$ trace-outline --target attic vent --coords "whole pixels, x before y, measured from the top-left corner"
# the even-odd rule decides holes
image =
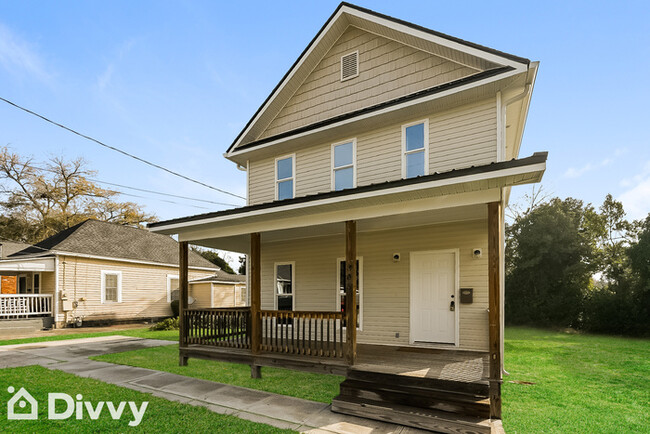
[[[345,55],[341,57],[341,82],[358,76],[359,74],[358,51],[356,51]]]

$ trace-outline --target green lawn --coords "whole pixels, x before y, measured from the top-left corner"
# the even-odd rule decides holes
[[[545,432],[568,433],[619,433],[650,432],[650,340],[562,333],[523,328],[506,328],[505,367],[511,375],[504,378],[503,393],[503,419],[504,427],[508,433],[532,433]],[[524,381],[536,383],[532,385],[516,384],[508,381]]]
[[[1,431],[18,433],[33,432],[64,433],[87,432],[144,432],[177,433],[200,432],[246,433],[271,433],[290,432],[266,425],[250,422],[233,416],[221,415],[204,408],[173,402],[147,394],[58,371],[51,371],[40,366],[0,369],[0,402],[0,421]],[[91,420],[85,409],[81,420],[77,420],[74,415],[66,420],[48,420],[47,395],[55,392],[67,394],[74,398],[81,393],[83,401],[90,401],[93,407],[97,407],[99,401],[112,401],[116,407],[122,401],[133,401],[139,410],[145,400],[149,403],[140,424],[134,428],[127,424],[134,419],[128,403],[121,418],[113,421],[105,405],[98,420]],[[23,386],[38,402],[38,420],[7,420],[7,407],[5,403],[12,396],[6,389],[11,385],[17,390]],[[64,402],[57,402],[57,412],[64,412],[66,407]]]
[[[262,368],[262,379],[252,379],[250,375],[250,367],[246,365],[195,359],[189,359],[188,366],[182,367],[178,365],[178,345],[167,346],[110,354],[94,357],[92,359],[113,363],[142,367],[208,380],[239,386],[326,403],[331,403],[332,398],[339,394],[339,385],[345,378],[340,376],[308,373],[277,368],[266,367]]]
[[[55,334],[30,338],[15,339],[9,340],[4,340],[0,341],[0,345],[9,345],[63,340],[116,335],[138,337],[143,338],[179,341],[178,330],[164,331],[151,331],[147,328],[135,328],[129,329],[112,331],[96,332],[88,332],[64,334],[57,335]]]

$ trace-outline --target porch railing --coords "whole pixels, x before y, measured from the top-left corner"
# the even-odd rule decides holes
[[[261,351],[305,355],[333,358],[342,358],[345,354],[345,335],[343,327],[343,314],[339,312],[280,311],[276,310],[261,310],[262,334]]]
[[[261,310],[260,314],[262,333],[260,348],[262,352],[282,353],[330,358],[343,358],[345,354],[345,342],[344,317],[341,312],[280,311],[274,310]],[[210,346],[251,349],[251,334],[250,325],[252,320],[250,307],[220,308],[186,309],[184,315],[185,343]]]
[[[52,316],[52,294],[0,294],[0,319],[8,319],[23,318],[41,316]]]
[[[239,308],[220,308],[186,309],[184,312],[186,339],[187,344],[194,344],[247,349],[250,348],[250,331],[249,326],[251,319],[250,307],[241,307]]]

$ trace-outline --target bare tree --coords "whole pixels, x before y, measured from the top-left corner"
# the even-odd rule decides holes
[[[157,217],[145,213],[133,202],[120,202],[113,200],[119,193],[111,190],[103,189],[88,179],[96,173],[86,168],[87,163],[80,157],[69,161],[59,157],[50,158],[44,166],[40,166],[30,157],[22,157],[4,146],[0,151],[0,208],[3,214],[0,220],[0,236],[30,242],[35,242],[90,218],[141,227],[143,223],[155,221]]]

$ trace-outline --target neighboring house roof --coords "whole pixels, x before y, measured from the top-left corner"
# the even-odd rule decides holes
[[[2,259],[19,259],[25,257],[44,256],[59,253],[79,254],[121,259],[133,260],[166,264],[179,264],[179,250],[178,243],[169,236],[153,233],[147,230],[90,219],[62,231],[32,246],[27,247]],[[218,267],[196,253],[189,251],[189,266],[196,267],[218,269]]]
[[[417,99],[471,82],[477,82],[490,77],[496,77],[516,69],[522,71],[527,70],[531,64],[530,60],[457,38],[408,22],[348,3],[342,2],[330,17],[251,118],[226,151],[226,158],[233,158],[233,153],[315,129],[374,111],[405,102],[402,98],[382,102],[371,107],[345,114],[344,118],[336,117],[288,131],[278,135],[260,140],[262,130],[287,102],[296,89],[290,82],[302,83],[320,61],[325,53],[349,26],[353,26],[374,33],[380,32],[395,40],[399,40],[408,45],[432,44],[438,47],[439,54],[460,63],[475,66],[478,72],[468,77],[408,95],[409,100]]]
[[[529,166],[547,162],[548,152],[538,152],[529,157],[467,168],[452,170],[445,172],[386,182],[373,184],[354,188],[315,194],[288,199],[269,202],[237,208],[162,221],[148,224],[148,228],[155,228],[154,230],[165,230],[165,226],[169,226],[182,223],[233,215],[244,215],[256,211],[305,203],[324,199],[339,198],[365,193],[392,189],[405,186],[413,186],[434,181],[448,180],[467,176],[499,171],[507,169]]]
[[[191,280],[189,283],[225,283],[246,284],[246,275],[233,274],[227,273],[221,270],[220,270],[211,276]]]
[[[0,238],[0,259],[4,259],[9,256],[15,253],[25,249],[33,245],[26,243],[7,240]]]

